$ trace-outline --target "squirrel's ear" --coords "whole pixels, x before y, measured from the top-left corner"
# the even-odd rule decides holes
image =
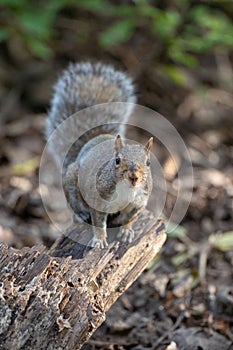
[[[124,144],[122,139],[120,135],[117,135],[116,139],[115,140],[115,151],[117,151],[117,152],[122,148],[124,147]]]
[[[144,148],[145,148],[145,149],[148,154],[151,149],[153,145],[153,137],[151,137],[146,144]]]

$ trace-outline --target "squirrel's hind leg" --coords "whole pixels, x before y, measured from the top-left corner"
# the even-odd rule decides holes
[[[93,248],[94,247],[104,248],[108,246],[107,239],[107,230],[106,232],[107,223],[106,225],[108,213],[99,212],[93,209],[90,209],[91,218],[93,227],[93,232],[94,236],[91,241],[90,244]]]

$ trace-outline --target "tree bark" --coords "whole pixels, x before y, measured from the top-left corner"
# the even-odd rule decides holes
[[[43,246],[37,246],[20,250],[9,248],[4,243],[0,243],[0,350],[7,350],[77,350],[82,346],[105,319],[105,313],[122,293],[131,285],[146,267],[150,260],[158,253],[166,239],[165,229],[162,221],[156,221],[148,211],[144,211],[134,225],[136,238],[131,244],[125,244],[113,242],[106,249],[90,248],[81,243],[91,235],[91,230],[80,224],[74,226],[69,232],[58,239],[49,251]]]

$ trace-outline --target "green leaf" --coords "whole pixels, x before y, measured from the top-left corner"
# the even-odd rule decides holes
[[[187,230],[183,226],[177,225],[174,224],[169,222],[169,224],[166,224],[166,230],[168,237],[175,238],[181,238],[186,236],[187,234]]]
[[[104,0],[80,0],[77,2],[76,3],[78,6],[91,11],[93,12],[102,10],[104,9],[106,5]],[[75,5],[75,2],[74,3]]]
[[[133,16],[138,14],[138,10],[140,10],[136,7],[135,7],[128,5],[116,5],[108,8],[108,15],[118,16],[122,16],[129,19],[133,17]]]
[[[159,14],[158,12],[153,21],[152,30],[161,37],[168,38],[166,37],[174,36],[174,33],[178,25],[180,24],[181,20],[181,16],[178,12],[172,11],[166,10],[168,11],[161,11],[161,9]]]
[[[127,19],[127,20],[120,21],[115,23],[111,26],[105,32],[101,34],[99,39],[102,46],[107,48],[117,44],[121,42],[124,42],[128,40],[131,36],[133,32],[134,26],[134,22],[131,22],[133,21]]]
[[[34,13],[31,11],[25,11],[19,15],[18,19],[22,28],[24,32],[36,37],[41,38],[48,39],[50,36],[51,31],[52,19],[49,13],[41,13],[41,11],[35,11]]]
[[[10,35],[10,30],[7,28],[1,28],[0,31],[0,42],[5,41]]]
[[[162,69],[169,78],[176,84],[180,86],[186,86],[187,84],[187,79],[186,75],[181,69],[174,65],[165,65],[161,67]]]
[[[194,22],[198,31],[196,29],[196,37],[199,33],[199,40],[205,42],[207,51],[209,49],[217,48],[215,47],[231,48],[233,44],[233,26],[230,20],[223,12],[216,9],[211,9],[203,5],[199,5],[191,11],[190,18],[192,18]]]
[[[31,37],[28,37],[24,39],[30,51],[36,56],[42,59],[48,59],[52,57],[53,53],[53,52],[46,42],[44,42],[39,39]]]
[[[34,157],[34,158],[29,159],[21,163],[15,164],[11,166],[11,171],[13,175],[25,175],[30,173],[36,169],[39,165],[40,160],[39,159],[38,157]]]
[[[190,258],[189,252],[183,252],[179,253],[174,256],[173,256],[171,260],[173,265],[178,266],[179,266]]]
[[[1,6],[5,5],[6,6],[10,6],[19,5],[19,0],[1,0],[0,5],[1,3]]]
[[[229,231],[221,234],[216,234],[210,235],[209,240],[212,245],[216,248],[224,252],[228,251],[233,250],[233,231]]]
[[[195,57],[191,54],[187,53],[185,49],[184,50],[182,41],[175,40],[168,50],[169,57],[176,63],[185,65],[186,66],[193,67],[197,66],[198,62],[197,58]]]

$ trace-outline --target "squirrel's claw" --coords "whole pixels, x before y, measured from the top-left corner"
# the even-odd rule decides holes
[[[117,236],[117,238],[118,238],[124,243],[131,243],[134,239],[135,236],[134,231],[132,228],[127,228],[121,227],[121,229]]]
[[[90,243],[91,247],[95,247],[100,248],[102,249],[107,247],[108,245],[107,241],[105,240],[107,239],[104,239],[102,240],[95,237],[94,236]]]

